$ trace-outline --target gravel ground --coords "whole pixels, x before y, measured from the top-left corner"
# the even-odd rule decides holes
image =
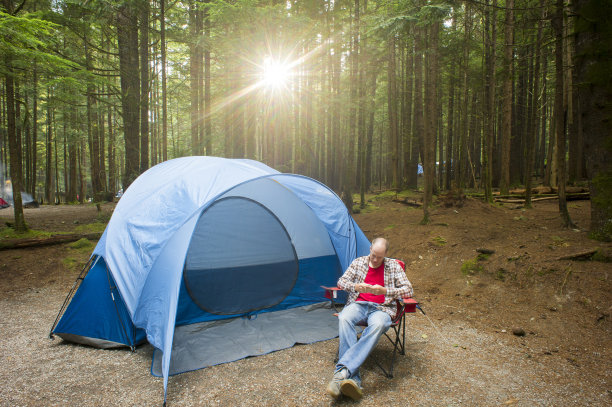
[[[385,378],[372,361],[368,359],[362,373],[366,393],[360,404],[364,406],[412,405],[433,406],[451,406],[468,405],[565,406],[569,405],[610,406],[609,370],[602,376],[589,376],[576,363],[556,357],[554,353],[530,349],[523,339],[506,332],[484,332],[468,326],[459,320],[438,319],[439,310],[432,310],[426,315],[408,315],[407,354],[399,358],[393,379]],[[0,349],[4,368],[0,370],[0,406],[160,406],[164,395],[162,380],[150,374],[152,346],[139,347],[135,353],[125,350],[99,350],[47,338],[49,328],[63,299],[62,289],[56,285],[38,289],[23,289],[0,301],[2,307]],[[331,401],[324,391],[331,374],[338,339],[300,346],[266,355],[174,376],[169,381],[168,406],[317,406],[357,404],[350,400]],[[373,356],[387,357],[391,348],[386,342],[380,342]]]
[[[420,226],[421,212],[392,202],[376,202],[379,209],[355,218],[367,235],[392,238],[392,255],[407,260],[409,277],[428,315],[408,315],[407,353],[396,362],[394,379],[384,377],[370,358],[361,370],[366,394],[360,403],[344,399],[332,402],[324,391],[332,373],[338,339],[293,348],[170,377],[167,406],[329,406],[359,404],[363,406],[612,406],[612,283],[610,263],[595,261],[570,262],[555,259],[598,246],[612,254],[612,244],[589,241],[586,231],[561,229],[556,202],[542,202],[529,212],[513,207],[492,207],[470,199],[460,208],[436,208],[434,225]],[[0,406],[162,406],[164,382],[150,374],[152,346],[140,346],[135,353],[125,350],[101,350],[48,339],[49,330],[65,297],[92,249],[73,249],[69,244],[0,252],[0,362]],[[93,206],[65,205],[26,209],[29,226],[37,230],[70,231],[77,226],[100,221],[100,215]],[[476,256],[476,247],[493,247],[497,253],[482,263],[482,271],[465,277],[460,270],[463,262]],[[585,201],[569,205],[572,218],[581,225],[589,225],[589,206]],[[373,356],[387,358],[392,347],[385,340],[376,347]],[[511,332],[516,325],[525,329],[526,336],[514,336]],[[6,210],[0,211],[1,222],[11,221],[11,214]],[[104,216],[111,214],[113,205],[103,205]]]

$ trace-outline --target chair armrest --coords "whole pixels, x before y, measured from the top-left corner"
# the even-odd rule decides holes
[[[404,305],[404,312],[411,313],[417,312],[416,311],[417,306],[419,303],[415,299],[411,297],[406,297],[408,298],[403,298],[402,301]]]
[[[337,298],[337,292],[342,290],[338,287],[333,287],[321,286],[325,291],[325,297],[332,300],[336,298]]]

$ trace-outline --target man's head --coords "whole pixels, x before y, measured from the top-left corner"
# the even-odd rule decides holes
[[[379,237],[380,238],[375,238],[372,242],[370,249],[370,262],[372,267],[375,268],[379,267],[383,262],[388,250],[389,244],[387,240],[383,238]]]

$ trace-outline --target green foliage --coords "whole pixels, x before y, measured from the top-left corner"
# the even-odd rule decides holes
[[[555,236],[551,236],[552,242],[549,246],[549,248],[554,249],[558,247],[568,247],[569,245],[569,243],[568,243],[561,237],[554,235]]]
[[[443,246],[448,242],[443,237],[439,236],[434,236],[436,237],[432,238],[433,243],[438,246]]]
[[[501,281],[505,281],[507,271],[503,268],[498,268],[495,274],[495,279]]]
[[[108,219],[105,221],[99,221],[92,223],[85,224],[76,226],[74,230],[75,233],[92,233],[103,232],[108,222]],[[107,216],[108,217],[108,215],[104,215],[102,216]]]
[[[26,13],[21,16],[13,16],[4,12],[0,11],[0,54],[9,57],[0,59],[0,73],[5,74],[11,74],[13,68],[30,69],[35,62],[42,69],[46,69],[50,71],[55,71],[59,68],[75,67],[73,63],[48,50],[56,37],[58,25],[40,18],[34,13]],[[6,65],[7,59],[10,61],[11,67]]]
[[[70,248],[75,249],[90,249],[94,246],[93,245],[91,241],[85,238],[82,238],[70,244],[69,245]]]
[[[610,257],[604,252],[600,249],[598,249],[593,255],[590,260],[607,263],[612,262],[612,258]]]
[[[479,253],[476,258],[479,261],[484,261],[488,259],[491,255],[492,254],[486,253]]]
[[[27,231],[21,233],[14,230],[13,227],[6,226],[1,228],[0,229],[0,235],[1,239],[16,239],[39,238],[43,238],[51,236],[51,233],[32,229],[28,229]]]
[[[479,259],[476,258],[465,261],[462,265],[461,268],[461,273],[465,276],[470,276],[483,271],[484,269],[482,265],[478,264],[478,260]]]

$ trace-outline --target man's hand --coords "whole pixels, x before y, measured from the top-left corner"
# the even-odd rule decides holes
[[[361,293],[365,293],[369,292],[370,285],[365,283],[358,283],[354,285],[354,290],[357,292]]]
[[[385,287],[378,285],[370,285],[366,283],[357,283],[359,284],[355,284],[354,289],[356,292],[363,293],[370,293],[376,295],[385,295],[387,291]]]
[[[378,285],[369,285],[368,288],[368,292],[375,295],[386,295],[387,290],[385,287]]]

